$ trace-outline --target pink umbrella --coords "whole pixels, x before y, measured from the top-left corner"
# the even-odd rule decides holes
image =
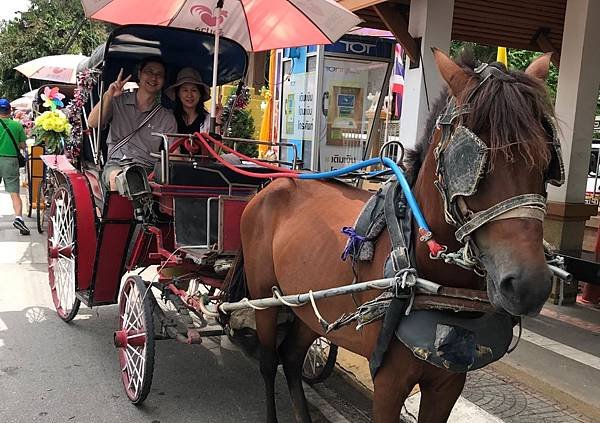
[[[241,44],[247,51],[254,52],[280,48],[333,43],[360,22],[360,18],[332,0],[163,0],[151,2],[147,0],[81,0],[86,16],[93,19],[121,25],[128,24],[145,24],[176,27],[208,32],[215,34],[215,51],[219,50],[219,37],[224,36]],[[212,99],[216,99],[216,74],[218,67],[218,55],[214,54]],[[212,101],[211,116],[215,115],[216,102]]]

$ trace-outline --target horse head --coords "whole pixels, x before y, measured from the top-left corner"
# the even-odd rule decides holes
[[[533,315],[539,313],[551,290],[551,273],[547,265],[543,243],[543,222],[545,211],[547,183],[562,184],[564,175],[560,148],[554,123],[553,110],[544,81],[549,68],[550,54],[543,55],[531,63],[525,72],[508,70],[501,64],[485,64],[475,69],[460,66],[439,50],[433,49],[438,70],[450,89],[444,107],[436,120],[415,188],[434,185],[438,190],[427,188],[430,195],[436,197],[437,207],[432,207],[428,218],[436,220],[432,226],[434,234],[453,234],[448,241],[450,248],[462,244],[464,252],[476,262],[475,266],[485,278],[489,298],[493,305],[514,315]]]

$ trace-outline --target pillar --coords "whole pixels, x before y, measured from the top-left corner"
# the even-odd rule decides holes
[[[411,37],[421,39],[420,49],[422,57],[422,63],[411,63],[407,60],[404,78],[405,82],[401,121],[401,141],[408,147],[413,147],[422,136],[429,113],[429,107],[438,96],[444,85],[433,58],[431,47],[437,47],[448,53],[451,39],[454,4],[454,0],[411,0],[408,28]]]
[[[559,75],[555,108],[565,163],[566,181],[561,188],[549,187],[549,196],[548,213],[545,224],[545,238],[561,250],[581,250],[586,220],[592,215],[597,215],[597,206],[585,205],[585,194],[594,120],[600,80],[600,50],[597,45],[600,40],[600,28],[597,23],[600,19],[600,2],[596,0],[568,0],[565,15]],[[577,290],[576,283],[565,288],[565,303],[571,303],[575,301]],[[556,283],[551,298],[556,301],[558,294]]]

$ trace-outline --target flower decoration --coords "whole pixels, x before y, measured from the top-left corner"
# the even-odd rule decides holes
[[[47,152],[53,154],[59,154],[63,149],[64,139],[67,137],[71,130],[71,126],[66,116],[62,111],[54,109],[43,113],[35,119],[35,126],[33,130],[33,133],[36,139],[36,145],[44,144]]]
[[[77,74],[77,87],[74,91],[74,96],[65,109],[67,117],[71,126],[71,131],[70,136],[66,141],[65,148],[67,156],[72,160],[76,160],[80,156],[81,146],[83,139],[84,132],[82,121],[82,115],[84,106],[87,102],[92,91],[97,82],[101,72],[96,69],[87,69]]]
[[[43,106],[52,109],[50,110],[55,110],[59,107],[64,107],[64,103],[61,101],[66,97],[60,93],[58,87],[48,88],[50,87],[45,87],[44,92],[41,97],[44,101]]]

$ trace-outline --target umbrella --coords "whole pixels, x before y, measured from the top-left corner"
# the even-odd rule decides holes
[[[66,54],[64,55],[58,55],[46,56],[35,59],[15,67],[15,69],[30,79],[44,80],[69,84],[76,84],[77,65],[87,58],[87,56],[79,55]]]
[[[207,32],[215,34],[215,50],[219,51],[219,37],[224,36],[241,44],[247,51],[254,52],[280,48],[333,43],[362,20],[333,0],[166,0],[150,2],[146,0],[81,0],[86,16],[93,19],[120,25],[127,24],[144,24],[184,28]],[[216,74],[218,66],[218,55],[214,54],[212,99],[216,98]],[[214,120],[216,103],[212,101],[211,114]]]
[[[27,110],[32,108],[32,104],[34,100],[38,90],[36,89],[23,94],[21,97],[14,100],[10,103],[12,108],[17,109],[22,109]]]

